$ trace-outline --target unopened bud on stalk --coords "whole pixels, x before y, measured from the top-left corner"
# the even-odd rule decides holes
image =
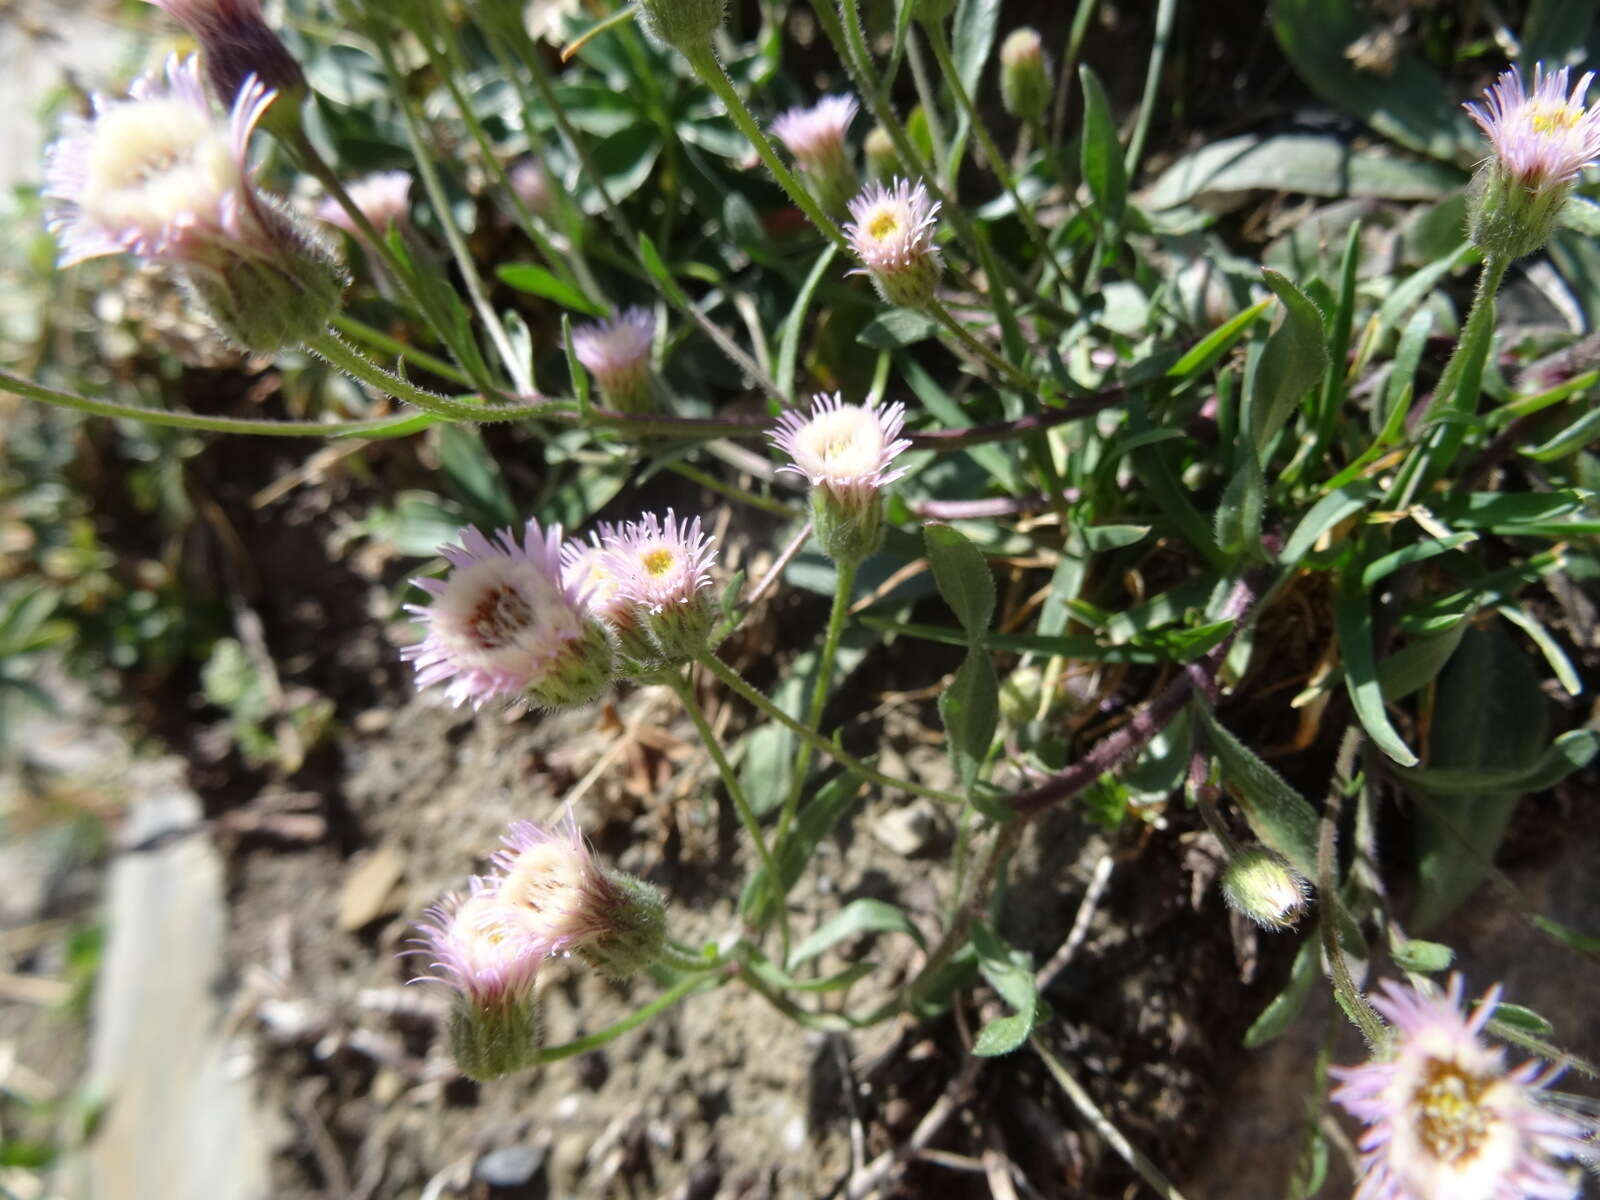
[[[860,106],[853,96],[827,96],[810,108],[792,108],[772,122],[771,131],[784,144],[813,185],[820,203],[829,212],[840,213],[859,186],[844,137]]]
[[[882,125],[873,128],[865,138],[863,146],[869,178],[876,182],[886,182],[902,171],[899,157],[888,131]]]
[[[897,403],[880,410],[874,405],[845,405],[840,395],[817,394],[810,415],[792,410],[782,416],[769,439],[793,460],[778,469],[806,476],[812,487],[810,498],[817,542],[833,561],[856,566],[879,548],[883,539],[883,489],[905,473],[906,467],[894,468],[893,461],[911,444],[900,436],[905,418],[904,406]]]
[[[308,90],[302,69],[272,29],[264,21],[259,0],[149,0],[183,25],[200,46],[209,85],[220,104],[231,108],[252,75],[277,97],[261,118],[261,123],[278,133],[299,126],[299,108]]]
[[[639,0],[647,29],[662,41],[687,54],[704,50],[709,46],[713,33],[721,24],[724,16],[725,0]]]
[[[510,185],[523,205],[533,214],[548,218],[554,210],[554,199],[548,173],[539,159],[527,158],[515,164],[509,172]]]
[[[1292,928],[1304,913],[1309,899],[1309,885],[1282,855],[1263,846],[1256,845],[1244,848],[1232,857],[1222,875],[1221,886],[1225,900],[1232,907],[1265,929],[1276,931]]]
[[[593,375],[608,406],[626,413],[644,413],[650,410],[650,360],[656,320],[649,310],[633,306],[614,318],[582,326],[572,332],[573,351],[583,367]]]
[[[1582,169],[1600,159],[1600,104],[1583,107],[1594,73],[1585,73],[1568,94],[1568,68],[1546,73],[1542,64],[1536,65],[1532,94],[1527,93],[1521,76],[1515,69],[1504,72],[1486,92],[1484,104],[1465,104],[1465,108],[1490,139],[1495,153],[1477,170],[1468,193],[1469,234],[1473,243],[1488,257],[1509,260],[1537,251],[1548,239]]]
[[[1047,107],[1051,90],[1049,63],[1039,34],[1034,28],[1022,27],[1012,32],[1003,42],[1000,53],[1001,71],[1000,76],[1002,100],[1006,111],[1018,119],[1031,122],[1039,119]]]
[[[259,80],[249,79],[236,96],[226,125],[218,125],[200,82],[198,60],[173,57],[166,64],[164,75],[151,74],[134,83],[126,100],[97,99],[92,119],[71,118],[67,133],[47,151],[45,194],[55,201],[48,223],[62,244],[61,265],[125,251],[176,269],[189,284],[225,336],[251,350],[266,354],[302,344],[324,332],[346,281],[343,271],[328,244],[301,218],[257,188],[247,160],[249,139],[273,98]]]
[[[924,308],[933,300],[943,263],[935,244],[938,203],[931,201],[923,184],[896,178],[891,185],[870,184],[849,204],[852,219],[845,230],[852,249],[863,265],[857,273],[869,274],[881,297],[888,303],[909,308]]]

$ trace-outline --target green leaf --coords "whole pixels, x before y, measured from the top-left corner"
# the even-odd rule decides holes
[[[878,349],[897,349],[926,340],[934,336],[939,328],[938,323],[924,313],[910,309],[892,309],[869,322],[856,337],[859,343]]]
[[[1270,269],[1262,268],[1263,279],[1285,305],[1286,320],[1270,335],[1257,367],[1250,403],[1252,440],[1259,458],[1306,394],[1323,378],[1327,357],[1321,312],[1288,278]]]
[[[478,429],[464,424],[448,424],[438,427],[438,440],[440,465],[458,499],[462,500],[473,523],[498,527],[513,527],[520,524],[518,508],[511,496],[499,466],[489,454]]]
[[[1081,172],[1090,189],[1104,223],[1114,225],[1120,221],[1126,202],[1128,184],[1123,152],[1108,99],[1098,78],[1086,63],[1078,69],[1084,97],[1084,125],[1081,146]]]
[[[792,970],[845,939],[866,933],[897,932],[907,934],[920,946],[925,946],[921,933],[897,906],[877,899],[863,898],[849,903],[796,945],[790,957],[789,965]]]
[[[789,890],[813,855],[817,846],[855,802],[862,791],[859,779],[844,773],[826,783],[800,812],[787,839],[775,852],[776,866],[784,878],[784,893]],[[751,875],[740,898],[740,911],[748,921],[760,928],[768,924],[775,914],[773,895],[764,866],[759,866]]]
[[[1368,483],[1352,483],[1338,488],[1319,499],[1307,512],[1284,545],[1279,557],[1280,565],[1287,567],[1295,566],[1326,532],[1363,510],[1379,493],[1378,486]]]
[[[984,66],[989,57],[996,34],[1000,7],[1000,0],[960,0],[952,24],[952,52],[959,77],[969,97],[976,97]]]
[[[1214,534],[1218,546],[1229,555],[1254,557],[1259,552],[1264,501],[1264,480],[1256,454],[1246,452],[1239,456],[1240,465],[1219,499],[1214,519]]]
[[[497,268],[496,274],[501,281],[520,291],[549,299],[570,310],[594,317],[605,317],[608,313],[603,307],[592,302],[574,285],[559,278],[549,271],[534,264],[506,264]]]
[[[1397,776],[1406,783],[1444,796],[1466,796],[1502,792],[1513,792],[1524,795],[1548,789],[1591,763],[1600,749],[1600,732],[1588,729],[1565,731],[1533,764],[1489,769],[1432,767],[1396,770]]]
[[[1341,572],[1341,580],[1335,595],[1335,619],[1346,685],[1361,724],[1376,745],[1403,767],[1417,764],[1418,757],[1405,743],[1389,720],[1376,667],[1368,592],[1355,570]]]
[[[1455,955],[1451,948],[1439,943],[1415,939],[1409,939],[1391,947],[1391,954],[1397,966],[1406,971],[1421,973],[1432,973],[1445,970],[1451,965]]]
[[[1553,1024],[1531,1009],[1523,1006],[1501,1002],[1496,1005],[1491,1020],[1502,1023],[1515,1029],[1541,1037],[1548,1036],[1554,1032]]]
[[[1551,462],[1571,455],[1590,447],[1600,435],[1600,408],[1595,408],[1578,416],[1575,420],[1540,444],[1519,447],[1518,453],[1540,462]]]
[[[829,243],[824,249],[813,266],[796,297],[793,307],[784,321],[781,333],[777,368],[775,379],[778,389],[785,396],[792,396],[800,335],[817,289],[836,253],[836,247]]]
[[[1600,237],[1600,206],[1582,196],[1571,196],[1561,208],[1558,220],[1560,225],[1589,237]]]
[[[960,622],[972,644],[980,644],[990,625],[995,605],[995,589],[991,571],[983,555],[967,537],[950,525],[934,523],[924,527],[924,538],[933,572],[941,594]]]
[[[1485,629],[1469,629],[1440,678],[1429,740],[1429,770],[1467,773],[1530,769],[1542,761],[1548,706],[1528,657],[1498,622]],[[1491,862],[1521,791],[1516,789],[1478,794],[1436,793],[1429,789],[1430,802],[1419,806],[1415,817],[1419,852],[1419,893],[1410,926],[1421,933],[1440,920],[1465,900],[1483,877],[1482,863]]]
[[[1281,1036],[1293,1023],[1304,1008],[1317,977],[1321,954],[1320,938],[1314,931],[1302,943],[1297,953],[1285,988],[1267,1006],[1246,1031],[1242,1042],[1246,1048],[1255,1049]]]
[[[1177,361],[1167,372],[1168,378],[1181,382],[1186,382],[1206,372],[1230,350],[1255,322],[1272,307],[1271,297],[1255,303],[1208,334]]]
[[[1223,776],[1253,831],[1267,846],[1278,851],[1307,879],[1317,878],[1318,819],[1311,805],[1219,722],[1205,704],[1196,702],[1192,707],[1221,764]]]
[[[946,731],[949,752],[965,789],[971,790],[987,757],[998,724],[999,712],[999,683],[989,652],[979,644],[970,650],[949,687],[939,695],[937,706]]]
[[[972,942],[977,952],[979,966],[986,980],[1014,1011],[1012,1016],[995,1019],[984,1026],[974,1041],[972,1053],[980,1057],[998,1056],[1014,1050],[1027,1039],[1037,1019],[1039,1003],[1031,962],[1027,955],[1006,945],[986,922],[979,920],[973,924]]]

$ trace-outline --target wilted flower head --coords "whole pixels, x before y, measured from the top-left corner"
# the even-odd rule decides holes
[[[669,662],[691,658],[701,652],[714,615],[707,590],[711,587],[710,567],[716,558],[714,539],[702,533],[700,518],[677,520],[669,508],[664,521],[652,513],[625,525],[607,543],[602,567],[616,580],[618,599],[632,606],[636,617]]]
[[[1266,930],[1291,929],[1305,912],[1309,896],[1309,884],[1292,866],[1284,856],[1264,846],[1249,846],[1231,857],[1222,875],[1221,886],[1225,900],[1232,907]]]
[[[209,81],[218,101],[227,107],[233,104],[252,76],[279,96],[273,119],[293,123],[299,121],[295,109],[306,92],[306,81],[298,63],[263,19],[260,0],[149,0],[183,25],[200,45]]]
[[[1600,103],[1583,107],[1594,73],[1585,73],[1569,93],[1569,69],[1564,67],[1548,74],[1541,63],[1535,67],[1533,90],[1529,93],[1518,70],[1508,70],[1486,91],[1484,102],[1464,105],[1491,141],[1495,153],[1476,175],[1470,196],[1469,227],[1474,242],[1487,254],[1514,258],[1537,250],[1546,241],[1580,171],[1600,158]]]
[[[923,184],[896,178],[889,187],[871,183],[848,205],[852,219],[845,230],[853,250],[882,297],[889,303],[912,308],[924,307],[933,297],[943,263],[934,243],[939,204],[930,200]]]
[[[536,520],[529,520],[520,545],[511,529],[500,532],[494,543],[473,527],[461,530],[460,543],[439,549],[453,570],[445,580],[421,578],[412,581],[435,598],[431,605],[409,609],[428,623],[425,638],[401,652],[414,663],[419,688],[443,682],[452,704],[470,701],[475,708],[496,699],[549,707],[579,706],[595,699],[612,675],[612,649],[602,626],[583,608],[577,589],[562,579],[559,525],[544,532]]]
[[[321,333],[343,287],[343,274],[326,245],[279,204],[258,193],[247,163],[248,140],[272,96],[255,80],[240,90],[226,125],[216,122],[200,83],[196,58],[181,61],[174,55],[161,73],[137,80],[124,100],[95,99],[92,119],[70,118],[64,136],[47,151],[44,193],[53,201],[48,226],[60,239],[62,266],[124,251],[181,269],[223,332],[251,349],[269,353]]]
[[[612,407],[625,412],[641,412],[649,409],[649,380],[651,349],[655,330],[655,317],[649,309],[632,306],[614,318],[578,327],[572,334],[573,351],[581,364],[594,376],[607,403]]]
[[[1372,1004],[1394,1025],[1394,1041],[1387,1058],[1353,1068],[1334,1068],[1333,1073],[1342,1083],[1331,1096],[1368,1127],[1360,1140],[1363,1170],[1357,1200],[1572,1200],[1579,1189],[1551,1160],[1574,1155],[1586,1130],[1578,1121],[1550,1109],[1539,1094],[1555,1076],[1533,1061],[1508,1071],[1503,1048],[1487,1045],[1478,1037],[1498,1002],[1499,987],[1489,990],[1469,1017],[1461,1012],[1462,981],[1455,975],[1442,999],[1386,980]]]
[[[798,107],[790,109],[773,121],[771,131],[787,148],[798,164],[814,183],[823,206],[830,210],[841,210],[856,189],[856,176],[845,142],[845,135],[859,108],[857,100],[849,96],[826,96],[811,108]]]
[[[497,881],[474,877],[466,895],[452,895],[428,910],[416,941],[420,951],[429,956],[432,974],[421,977],[447,983],[459,994],[450,1019],[452,1050],[460,1071],[478,1081],[496,1078],[530,1065],[539,1047],[539,1021],[532,991],[537,971],[549,953],[547,948],[514,930],[497,901]]]
[[[598,970],[620,978],[648,965],[660,953],[665,927],[664,905],[655,889],[632,877],[601,867],[570,816],[552,833],[528,821],[515,822],[503,839],[504,848],[495,855],[494,863],[502,873],[496,894],[500,918],[511,929],[554,954],[577,953]]]
[[[346,191],[355,206],[368,220],[379,234],[384,234],[392,227],[404,224],[409,216],[409,199],[412,177],[406,170],[371,173],[348,185]],[[318,206],[317,218],[354,236],[359,232],[352,218],[336,199],[328,197]]]

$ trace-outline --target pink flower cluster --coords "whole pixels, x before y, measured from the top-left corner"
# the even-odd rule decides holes
[[[520,543],[513,530],[503,530],[492,540],[474,528],[462,529],[458,543],[440,548],[451,570],[446,579],[416,578],[413,582],[432,597],[430,605],[409,607],[427,626],[423,639],[401,651],[415,665],[418,688],[443,684],[452,703],[470,702],[475,709],[494,701],[570,708],[591,702],[617,673],[646,655],[654,666],[692,656],[709,623],[710,568],[716,556],[713,540],[702,533],[700,519],[676,519],[670,509],[664,520],[652,514],[617,528],[606,524],[588,541],[563,544],[560,526],[543,529],[535,519],[528,522]]]
[[[1526,89],[1521,73],[1514,69],[1503,72],[1481,102],[1463,106],[1490,139],[1501,167],[1530,190],[1563,186],[1573,181],[1582,169],[1600,158],[1600,102],[1586,107],[1584,103],[1595,73],[1585,73],[1569,91],[1569,68],[1547,71],[1542,64],[1536,64],[1531,92]]]

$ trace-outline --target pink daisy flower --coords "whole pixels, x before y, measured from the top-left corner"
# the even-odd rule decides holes
[[[197,57],[181,61],[175,55],[166,62],[164,77],[153,73],[134,83],[126,100],[95,96],[92,118],[69,117],[64,136],[46,151],[44,195],[57,202],[49,212],[49,227],[62,243],[61,266],[122,252],[186,266],[223,254],[260,255],[276,249],[246,162],[249,138],[272,97],[257,80],[240,91],[226,126],[217,125],[200,81]]]
[[[1552,1161],[1574,1155],[1587,1131],[1578,1121],[1552,1110],[1540,1094],[1558,1073],[1531,1061],[1508,1071],[1503,1048],[1487,1045],[1478,1037],[1497,1004],[1500,989],[1492,987],[1469,1016],[1461,1012],[1462,982],[1454,975],[1443,998],[1385,980],[1373,1006],[1394,1025],[1394,1039],[1387,1058],[1356,1067],[1332,1069],[1341,1084],[1331,1096],[1368,1127],[1360,1140],[1364,1166],[1356,1200],[1573,1200],[1579,1186]]]
[[[419,689],[442,683],[453,705],[469,700],[476,709],[495,699],[552,707],[578,706],[592,701],[611,678],[612,648],[603,628],[585,609],[578,591],[562,578],[559,525],[545,532],[535,520],[528,521],[521,545],[511,529],[501,531],[494,542],[472,527],[461,531],[459,545],[446,545],[439,550],[453,569],[445,580],[421,578],[412,581],[434,598],[431,605],[409,608],[428,624],[423,640],[402,650],[402,657],[414,662]]]
[[[593,375],[608,405],[624,412],[646,411],[650,405],[648,392],[651,350],[655,331],[655,315],[641,307],[631,307],[612,319],[577,327],[572,334],[573,351],[583,367]]]
[[[537,972],[550,952],[549,947],[525,936],[515,928],[497,900],[498,879],[472,877],[467,894],[453,893],[428,909],[414,942],[430,959],[430,972],[412,982],[440,981],[454,988],[471,1007],[501,1009],[529,1001]]]
[[[1537,63],[1531,94],[1517,69],[1506,70],[1486,92],[1484,102],[1463,105],[1491,141],[1501,166],[1531,190],[1561,186],[1572,182],[1582,169],[1600,158],[1600,102],[1585,108],[1584,101],[1595,73],[1585,73],[1569,91],[1569,68],[1563,67],[1550,73]]]
[[[597,862],[570,814],[552,833],[528,821],[516,821],[502,839],[504,847],[493,857],[501,874],[496,896],[498,918],[511,930],[553,954],[577,953],[597,969],[621,978],[652,962],[661,946],[665,920],[660,894],[643,882],[605,869]]]
[[[897,178],[888,187],[878,183],[870,184],[848,204],[851,220],[844,229],[853,251],[863,265],[857,273],[868,273],[885,302],[916,309],[927,304],[933,297],[943,264],[935,243],[939,204],[930,200],[924,185]]]
[[[782,141],[801,169],[814,183],[821,202],[830,210],[841,210],[858,185],[844,136],[860,107],[855,98],[847,96],[827,96],[811,107],[794,107],[776,118],[770,127],[773,135]]]
[[[873,401],[865,405],[844,404],[841,394],[815,394],[811,411],[789,410],[781,416],[768,439],[793,460],[778,469],[806,477],[813,487],[827,489],[839,502],[853,506],[865,505],[876,493],[905,474],[907,467],[894,468],[894,460],[912,444],[900,436],[907,412],[899,402],[880,409]]]
[[[708,590],[711,586],[710,568],[716,559],[715,540],[702,533],[700,518],[677,520],[669,508],[664,521],[652,513],[625,525],[606,541],[602,567],[616,582],[618,601],[631,607],[635,618],[669,662],[688,660],[703,651],[714,613]]]
[[[357,208],[380,234],[408,221],[412,175],[403,169],[369,174],[347,185],[347,193]],[[331,196],[322,201],[316,212],[317,218],[354,236],[359,232],[346,210]]]

